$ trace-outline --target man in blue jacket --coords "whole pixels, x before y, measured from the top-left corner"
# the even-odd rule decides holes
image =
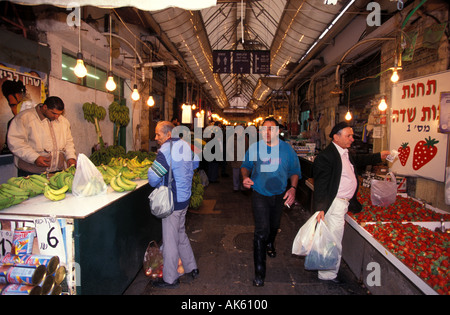
[[[158,187],[161,185],[167,185],[171,160],[172,162],[172,173],[173,175],[172,188],[174,203],[174,212],[169,216],[162,220],[162,237],[163,243],[162,250],[164,263],[163,270],[163,278],[152,283],[154,287],[161,288],[175,288],[179,286],[178,260],[181,259],[184,269],[189,277],[194,279],[198,276],[199,272],[189,239],[185,231],[185,217],[190,200],[193,174],[199,163],[198,157],[192,151],[189,144],[185,141],[179,138],[172,138],[172,132],[174,125],[170,122],[166,121],[162,121],[157,124],[155,131],[156,135],[154,140],[161,146],[154,162],[148,171],[148,176],[149,184],[153,187]]]

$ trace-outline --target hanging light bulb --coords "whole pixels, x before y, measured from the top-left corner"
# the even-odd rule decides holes
[[[74,71],[75,75],[79,78],[82,78],[86,76],[87,74],[87,70],[84,64],[82,52],[78,52],[77,55],[77,63],[74,69]]]
[[[155,103],[154,99],[152,95],[150,95],[147,101],[147,105],[150,107],[154,106],[155,104]]]
[[[397,68],[394,68],[393,73],[390,79],[393,83],[394,83],[398,82],[399,78],[397,70]]]
[[[378,106],[378,109],[381,111],[385,111],[387,108],[387,104],[384,97],[383,97],[380,102]]]
[[[352,115],[351,115],[350,111],[347,111],[346,116],[345,114],[345,118],[348,122],[349,121],[352,119]]]
[[[138,101],[140,98],[139,92],[138,91],[137,86],[138,85],[134,84],[133,91],[131,95],[132,100],[134,101]]]
[[[106,89],[109,91],[114,91],[116,88],[116,84],[115,84],[112,71],[109,71],[108,74],[108,79],[106,83]]]

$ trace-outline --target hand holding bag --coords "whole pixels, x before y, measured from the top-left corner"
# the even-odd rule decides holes
[[[168,183],[166,187],[162,183],[159,187],[154,189],[149,196],[149,201],[151,213],[158,218],[164,218],[169,216],[174,210],[173,194],[171,189],[172,185],[172,142],[170,142],[170,163]]]
[[[339,261],[341,253],[341,245],[336,242],[335,238],[331,231],[328,228],[323,219],[318,224],[317,228],[315,232],[312,246],[310,251],[305,259],[305,270],[328,270],[335,269]]]
[[[292,250],[292,254],[303,256],[307,255],[311,249],[312,244],[315,230],[317,222],[317,215],[320,213],[317,210],[299,230],[294,240]]]

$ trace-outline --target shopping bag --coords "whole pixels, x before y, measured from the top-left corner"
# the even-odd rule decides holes
[[[320,213],[317,210],[299,230],[294,240],[292,250],[292,254],[299,255],[303,256],[308,254],[311,248],[317,221],[317,215]]]
[[[161,186],[153,190],[149,196],[149,203],[152,214],[158,218],[162,219],[167,217],[173,213],[174,209],[173,194],[170,188],[166,186],[161,185]]]
[[[151,241],[148,246],[145,253],[143,261],[143,268],[146,276],[154,278],[162,278],[163,262],[163,258],[162,253],[160,249],[155,241]]]
[[[107,185],[104,181],[103,176],[97,168],[89,159],[85,154],[79,153],[77,160],[77,166],[72,185],[72,194],[76,196],[80,196],[84,197],[97,195],[106,193],[107,189]]]
[[[392,172],[390,173],[391,181],[388,181],[386,176],[385,180],[377,180],[373,179],[371,182],[371,199],[372,205],[377,206],[388,206],[396,201],[397,189],[397,185],[395,176]]]
[[[316,230],[314,234],[314,238],[312,244],[311,249],[305,259],[305,269],[310,270],[326,270],[335,269],[339,261],[341,253],[341,245],[337,242],[336,242],[335,238],[322,219],[318,224]]]

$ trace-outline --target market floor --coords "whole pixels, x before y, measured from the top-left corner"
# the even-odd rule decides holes
[[[188,212],[186,219],[186,227],[200,272],[199,277],[193,281],[189,281],[184,275],[180,279],[180,286],[175,289],[157,289],[151,286],[151,281],[141,270],[124,294],[129,295],[297,295],[301,294],[318,295],[364,295],[368,292],[350,270],[343,260],[341,264],[340,277],[345,281],[344,285],[336,285],[322,282],[318,280],[316,271],[308,271],[304,269],[304,257],[291,255],[292,243],[298,230],[311,214],[298,205],[290,208],[285,207],[282,216],[280,230],[276,240],[277,257],[273,258],[267,257],[267,270],[265,283],[264,287],[254,287],[252,283],[254,274],[252,245],[253,241],[253,216],[251,210],[251,192],[233,192],[231,176],[220,178],[220,183],[211,183],[205,190],[204,201],[209,202],[216,201],[213,213],[203,214]]]

